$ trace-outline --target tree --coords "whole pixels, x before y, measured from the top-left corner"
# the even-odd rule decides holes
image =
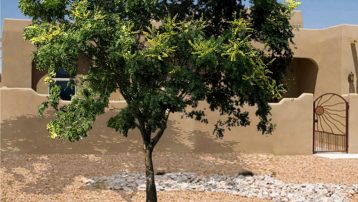
[[[218,111],[227,118],[216,123],[214,132],[218,137],[222,137],[226,127],[247,126],[250,122],[248,113],[242,109],[243,105],[257,106],[256,116],[260,119],[257,128],[264,133],[270,133],[273,129],[273,125],[270,121],[270,111],[269,100],[279,98],[284,90],[279,76],[283,71],[270,71],[274,63],[273,58],[289,60],[292,55],[288,45],[293,36],[288,22],[294,1],[287,5],[278,3],[274,0],[251,0],[252,6],[251,12],[247,12],[240,1],[189,0],[175,1],[151,0],[20,0],[20,7],[24,14],[32,17],[32,24],[25,29],[23,36],[37,48],[34,54],[34,60],[38,69],[48,71],[48,76],[45,80],[52,85],[48,99],[39,109],[42,113],[48,106],[56,109],[55,118],[48,124],[47,128],[52,138],[64,138],[75,142],[86,136],[97,116],[103,113],[109,102],[109,95],[119,89],[128,105],[109,120],[107,125],[127,137],[129,130],[139,128],[142,137],[145,156],[147,201],[157,201],[152,158],[152,152],[164,133],[170,113],[182,113],[187,117],[207,123],[205,111],[197,106],[199,102],[206,101],[212,111]],[[64,67],[71,77],[70,86],[76,86],[77,92],[72,98],[70,104],[59,106],[60,87],[53,84],[53,76]],[[90,63],[88,74],[76,78],[79,57],[86,58]],[[251,45],[255,41],[265,44],[266,50],[261,50]],[[159,21],[159,26],[152,26],[154,19]]]

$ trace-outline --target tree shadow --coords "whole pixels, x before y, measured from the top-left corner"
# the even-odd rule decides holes
[[[216,136],[210,132],[207,131],[206,125],[200,129],[196,126],[201,123],[195,121],[191,119],[177,119],[168,121],[169,126],[156,148],[156,151],[161,152],[176,152],[181,153],[185,152],[190,153],[208,153],[206,154],[215,153],[227,153],[234,152],[234,145],[238,144],[238,142],[230,141],[225,140],[216,138]]]
[[[45,126],[53,116],[47,115],[43,118],[36,116],[22,116],[1,121],[1,140],[1,167],[8,174],[12,175],[14,179],[13,182],[1,182],[4,183],[19,183],[23,185],[21,191],[32,194],[47,194],[62,193],[65,187],[72,184],[76,176],[86,173],[88,177],[97,176],[106,171],[106,163],[102,161],[100,156],[98,161],[86,160],[89,155],[115,155],[119,154],[124,155],[128,152],[135,154],[141,153],[142,149],[138,132],[134,131],[127,139],[113,130],[106,127],[106,122],[112,114],[108,113],[103,116],[98,117],[88,137],[76,142],[70,142],[67,140],[52,140],[49,136]],[[63,165],[69,165],[70,170],[66,168],[63,171],[56,168],[59,163]],[[58,182],[56,187],[48,187],[51,181]],[[121,162],[118,161],[118,172],[126,167],[121,168]],[[83,169],[90,169],[94,171],[92,173]],[[75,156],[70,158],[66,159],[66,155]],[[134,156],[134,160],[138,161],[138,157]],[[57,162],[52,162],[54,157]],[[82,165],[85,160],[86,165]],[[64,178],[59,176],[67,176]]]
[[[230,153],[234,152],[235,145],[239,144],[239,142],[229,141],[222,139],[217,138],[214,134],[208,132],[197,130],[193,131],[193,136],[190,137],[190,142],[191,140],[194,144],[194,153]]]
[[[135,130],[130,137],[126,138],[112,130],[106,127],[106,120],[109,118],[110,114],[106,114],[98,118],[93,126],[93,129],[89,132],[88,137],[76,142],[70,142],[67,140],[52,140],[49,136],[48,132],[46,128],[47,123],[51,120],[52,116],[48,115],[43,118],[36,116],[22,116],[7,120],[3,120],[1,124],[1,152],[19,153],[28,154],[114,154],[119,152],[138,151],[142,148],[138,145],[138,134]]]
[[[43,118],[36,116],[22,116],[1,121],[1,167],[7,173],[13,176],[13,181],[2,181],[6,185],[13,183],[19,183],[23,185],[20,190],[29,194],[51,194],[62,193],[65,188],[74,183],[76,177],[83,175],[88,178],[98,176],[118,173],[127,169],[124,164],[131,165],[131,171],[144,172],[144,167],[142,164],[144,158],[142,154],[142,141],[138,130],[134,130],[126,138],[106,126],[107,119],[115,114],[107,113],[102,116],[99,116],[87,138],[77,142],[70,142],[66,140],[51,140],[46,129],[46,125],[52,117],[49,113]],[[197,159],[192,155],[199,153],[232,152],[234,150],[230,147],[235,143],[222,142],[216,140],[212,134],[191,128],[187,127],[188,123],[192,124],[193,120],[181,120],[176,119],[168,121],[168,127],[163,138],[159,143],[153,157],[157,169],[164,169],[170,171],[184,171],[194,163],[190,161],[186,161],[186,158]],[[211,165],[210,162],[202,162],[199,158],[195,163],[199,169],[195,172],[199,172],[203,163],[207,171]],[[125,199],[130,200],[134,193],[121,192],[118,193]],[[118,169],[110,170],[105,166],[112,164],[118,165]],[[56,167],[59,165],[66,165],[63,171]],[[97,156],[97,160],[90,159],[91,154]],[[51,187],[49,182],[55,182],[56,187]],[[105,157],[103,156],[112,156],[113,159]],[[82,164],[86,161],[86,165]]]
[[[77,142],[70,142],[66,140],[51,139],[46,128],[47,123],[53,118],[50,114],[43,118],[36,116],[21,116],[13,119],[3,120],[1,124],[1,153],[32,154],[114,154],[130,152],[141,152],[143,147],[142,144],[142,139],[138,130],[131,131],[126,138],[112,129],[107,127],[106,123],[109,118],[115,114],[107,113],[98,117],[87,137]],[[230,147],[231,143],[223,142],[220,140],[216,140],[214,136],[208,132],[197,130],[193,128],[186,128],[182,121],[190,122],[194,120],[169,120],[166,131],[155,150],[159,152],[201,152],[205,153],[226,152],[234,151]]]

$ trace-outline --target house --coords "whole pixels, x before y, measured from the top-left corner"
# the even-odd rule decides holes
[[[213,124],[205,125],[191,120],[181,119],[180,115],[174,114],[170,120],[168,129],[164,138],[159,145],[159,150],[170,151],[177,151],[220,152],[224,151],[257,152],[265,152],[279,154],[310,154],[316,152],[341,152],[358,153],[358,82],[357,78],[358,72],[358,25],[340,25],[323,29],[308,29],[302,28],[303,23],[301,13],[297,12],[291,20],[292,25],[296,27],[293,48],[294,58],[287,75],[287,81],[288,91],[283,99],[278,103],[271,103],[273,121],[277,126],[273,135],[263,135],[257,132],[255,124],[258,120],[252,116],[252,125],[245,128],[236,128],[226,133],[224,140],[216,140],[211,134]],[[21,144],[16,143],[16,138],[21,138],[28,142],[32,142],[33,146],[25,151],[32,152],[41,151],[48,147],[52,147],[52,151],[63,152],[65,147],[69,152],[84,151],[89,148],[83,143],[52,143],[47,137],[46,124],[50,118],[37,118],[37,106],[45,100],[50,87],[44,83],[45,73],[36,70],[32,57],[33,46],[22,38],[23,29],[31,22],[25,20],[5,19],[2,43],[3,55],[3,67],[0,86],[2,150],[11,152],[13,148],[21,148]],[[97,119],[93,130],[89,136],[107,137],[112,135],[118,137],[111,129],[106,128],[106,121],[112,114],[111,110]],[[111,96],[111,108],[121,108],[126,104],[118,92]],[[118,145],[107,145],[94,137],[89,137],[88,141],[94,144],[102,142],[102,153],[106,153]],[[60,72],[55,80],[59,84],[64,85],[68,80],[66,73]],[[88,65],[84,59],[80,59],[78,64],[80,73],[85,73]],[[68,100],[73,91],[69,90],[63,92],[63,99]],[[219,118],[217,113],[208,112],[209,120]],[[130,147],[123,138],[117,141],[125,147]],[[136,141],[138,131],[133,131],[134,137],[127,141]],[[250,113],[254,114],[254,108],[246,107]],[[42,135],[34,137],[33,131]]]

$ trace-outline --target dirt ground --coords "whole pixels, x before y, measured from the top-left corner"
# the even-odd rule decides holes
[[[113,175],[121,171],[144,172],[143,155],[139,153],[123,153],[116,155],[89,155],[63,154],[43,155],[33,154],[29,155],[23,154],[1,154],[1,180],[1,201],[144,201],[145,192],[128,192],[107,190],[84,187],[82,181],[84,177],[104,176]],[[281,180],[294,183],[316,182],[344,184],[358,184],[358,159],[332,160],[310,155],[277,156],[266,154],[244,154],[236,153],[214,154],[170,153],[162,153],[156,152],[154,156],[155,169],[167,172],[187,171],[205,175],[217,173],[222,173],[230,175],[234,175],[246,168],[257,174],[270,174]],[[159,201],[264,201],[256,198],[245,198],[234,195],[222,193],[196,192],[158,192]],[[358,196],[354,196],[353,201],[358,201]]]

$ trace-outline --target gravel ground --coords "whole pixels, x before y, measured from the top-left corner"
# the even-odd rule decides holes
[[[144,201],[145,192],[132,192],[114,191],[97,188],[88,188],[82,183],[83,178],[114,175],[120,172],[144,172],[142,153],[123,153],[116,155],[77,155],[73,154],[61,155],[32,155],[6,154],[2,153],[0,173],[1,183],[1,201]],[[257,174],[268,174],[287,183],[329,183],[350,185],[358,183],[358,159],[331,160],[311,155],[276,156],[267,154],[242,154],[236,153],[214,154],[166,153],[154,153],[154,162],[156,170],[168,172],[193,172],[199,175],[206,176],[217,173],[222,173],[228,175],[235,175],[244,169],[248,169]],[[234,195],[222,193],[177,191],[173,192],[158,192],[159,201],[264,201],[257,198],[244,198]],[[351,201],[358,201],[358,197],[356,194]]]

